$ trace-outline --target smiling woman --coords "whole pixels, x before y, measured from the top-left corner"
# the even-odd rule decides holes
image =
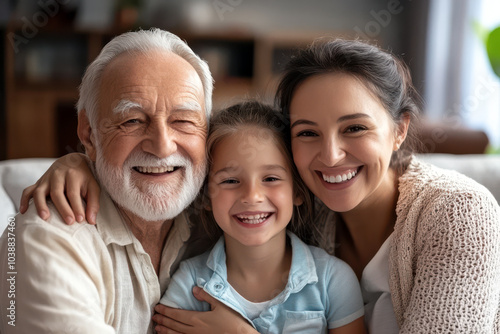
[[[484,187],[458,173],[442,170],[422,162],[412,155],[416,136],[414,127],[419,111],[413,86],[405,65],[390,54],[374,46],[357,41],[332,40],[321,41],[302,51],[287,65],[277,93],[277,101],[290,121],[290,139],[294,161],[303,180],[317,198],[316,218],[321,246],[345,261],[353,268],[361,284],[365,307],[365,319],[370,333],[463,332],[491,333],[500,329],[500,292],[498,288],[500,257],[500,209],[494,198]],[[482,277],[479,284],[473,277]]]
[[[317,196],[324,199],[327,206],[338,213],[352,210],[361,203],[365,205],[379,200],[382,194],[395,193],[394,176],[389,168],[392,152],[400,146],[405,137],[409,119],[402,121],[399,130],[393,124],[379,99],[357,78],[346,74],[336,73],[315,76],[307,79],[296,90],[290,106],[291,117],[295,120],[291,126],[292,147],[295,161],[302,178]],[[324,91],[331,92],[328,96]]]

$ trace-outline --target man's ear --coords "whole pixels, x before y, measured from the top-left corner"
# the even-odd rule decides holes
[[[81,142],[84,146],[87,154],[92,161],[96,162],[96,155],[95,140],[93,132],[88,118],[85,110],[81,110],[78,114],[78,122],[77,133],[79,138]]]
[[[408,131],[408,130],[410,123],[410,115],[408,114],[404,114],[401,119],[397,127],[396,139],[395,140],[393,150],[396,151],[398,150],[406,138]]]

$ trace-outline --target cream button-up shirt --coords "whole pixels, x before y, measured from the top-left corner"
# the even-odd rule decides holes
[[[124,221],[108,195],[101,191],[100,207],[96,227],[85,223],[67,226],[50,203],[51,217],[47,223],[39,218],[33,204],[25,215],[16,215],[12,230],[6,230],[0,239],[0,251],[1,279],[0,283],[1,333],[87,333],[91,334],[122,333],[153,333],[153,324],[151,320],[155,306],[168,285],[172,273],[177,267],[186,248],[186,243],[190,236],[190,226],[186,214],[182,214],[174,220],[162,254],[159,278],[156,274],[150,258]],[[14,257],[9,258],[8,253],[14,253]],[[15,234],[15,242],[10,238]]]

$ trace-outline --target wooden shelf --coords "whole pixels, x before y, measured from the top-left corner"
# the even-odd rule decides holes
[[[56,157],[69,152],[79,150],[76,134],[76,111],[73,107],[78,99],[78,86],[85,68],[98,55],[105,43],[121,32],[115,29],[103,32],[87,31],[79,31],[58,25],[45,28],[26,45],[20,45],[23,49],[16,54],[10,44],[5,46],[6,78],[7,158],[46,157]],[[208,62],[215,80],[213,100],[214,109],[222,108],[244,99],[257,97],[271,103],[276,87],[280,62],[290,55],[288,51],[298,46],[303,46],[313,41],[313,34],[303,35],[287,33],[282,36],[256,36],[246,31],[233,31],[224,32],[206,32],[200,33],[180,32],[176,33],[190,45],[194,51]],[[10,24],[8,32],[19,32],[20,26]],[[64,62],[69,74],[65,76],[61,68]],[[66,57],[61,57],[60,50],[67,52]],[[60,61],[50,59],[50,54],[54,57]]]

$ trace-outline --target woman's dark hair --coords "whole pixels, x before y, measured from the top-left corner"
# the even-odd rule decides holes
[[[273,140],[286,159],[292,175],[294,195],[302,199],[303,204],[299,206],[294,206],[292,218],[288,228],[305,241],[309,241],[312,227],[311,220],[313,207],[312,200],[312,195],[301,179],[292,159],[290,144],[285,138],[289,131],[289,123],[284,115],[272,107],[256,101],[246,101],[214,113],[211,118],[206,148],[209,172],[213,163],[212,158],[213,150],[220,141],[229,136],[247,129],[255,128],[260,136],[267,136],[271,135]],[[207,232],[212,239],[216,240],[222,233],[209,209],[210,199],[208,194],[209,180],[209,175],[204,184],[199,198],[201,213],[200,218]]]
[[[296,89],[302,83],[309,77],[330,73],[342,73],[354,76],[360,80],[370,91],[375,94],[390,115],[392,120],[397,124],[405,117],[410,116],[410,125],[406,139],[399,150],[393,153],[390,166],[400,170],[404,170],[411,154],[419,149],[419,142],[417,132],[417,125],[420,109],[416,101],[420,101],[416,91],[412,84],[410,74],[406,65],[390,53],[386,52],[375,46],[356,40],[335,39],[326,41],[318,40],[309,47],[300,51],[287,64],[277,90],[276,103],[285,115],[289,116],[291,102]]]

